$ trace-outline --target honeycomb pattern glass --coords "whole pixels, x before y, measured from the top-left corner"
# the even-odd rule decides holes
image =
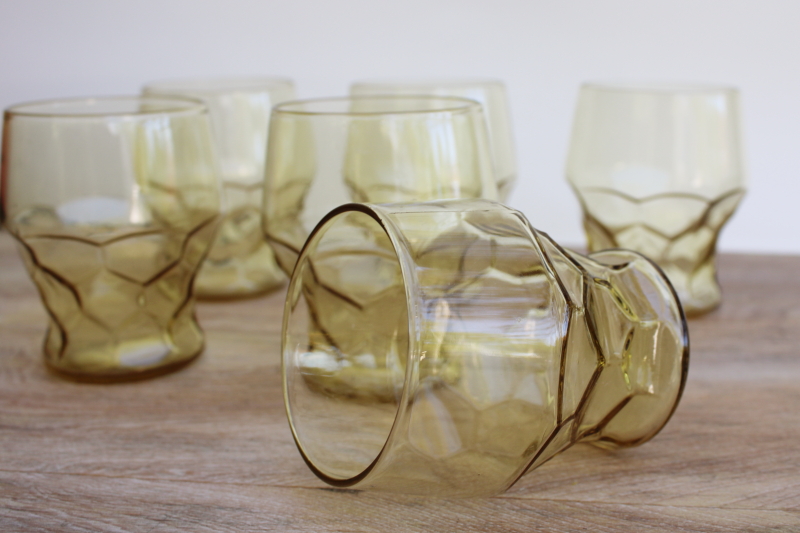
[[[148,83],[143,90],[143,94],[186,96],[203,100],[209,108],[217,157],[221,174],[223,218],[211,249],[198,274],[195,286],[197,296],[203,298],[231,298],[251,296],[272,290],[282,285],[286,278],[277,265],[272,251],[263,236],[261,220],[265,158],[271,108],[276,104],[295,97],[294,84],[289,80],[278,78],[213,78],[209,79],[183,79]]]
[[[219,215],[219,194],[207,108],[199,101],[164,98],[122,97],[20,104],[5,110],[2,185],[7,227],[16,240],[29,273],[39,291],[50,320],[43,347],[45,360],[50,369],[75,378],[109,381],[141,377],[166,372],[188,363],[202,352],[204,337],[194,315],[193,280],[212,240]]]
[[[497,192],[492,170],[485,123],[481,106],[476,102],[462,98],[426,96],[376,96],[310,100],[283,103],[274,108],[271,119],[264,198],[264,231],[284,272],[291,274],[299,253],[310,231],[323,216],[336,206],[352,201],[365,202],[403,202],[453,198],[497,198]]]
[[[688,315],[700,314],[716,308],[721,300],[720,288],[716,278],[715,251],[720,230],[734,212],[744,194],[745,177],[740,136],[738,92],[734,89],[709,87],[637,86],[610,86],[589,84],[582,86],[577,106],[567,167],[567,178],[577,194],[584,213],[584,224],[590,251],[621,247],[639,251],[656,261],[671,279]]]
[[[489,200],[384,205],[350,204],[337,208],[317,226],[303,249],[289,286],[283,325],[283,378],[287,413],[298,448],[314,474],[334,486],[385,490],[442,497],[488,496],[504,491],[524,474],[579,441],[610,448],[638,445],[650,439],[665,425],[679,401],[688,371],[688,334],[681,306],[667,278],[652,261],[633,251],[604,251],[586,257],[564,250],[545,234],[533,229],[521,213]]]
[[[508,200],[516,178],[516,159],[509,107],[505,84],[498,80],[472,79],[459,80],[453,79],[441,79],[437,80],[368,80],[355,82],[351,85],[350,94],[355,96],[374,95],[414,95],[427,94],[441,96],[455,96],[476,100],[482,105],[488,129],[490,147],[499,200],[504,203]]]

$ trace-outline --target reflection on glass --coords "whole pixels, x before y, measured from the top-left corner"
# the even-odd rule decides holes
[[[200,101],[137,97],[44,102],[16,105],[5,112],[2,188],[7,227],[19,244],[21,255],[48,311],[49,325],[44,344],[45,360],[49,367],[71,377],[102,380],[128,379],[165,372],[192,361],[203,349],[203,335],[195,319],[192,281],[215,233],[219,210],[219,195],[207,111]]]
[[[705,87],[640,86],[614,86],[587,84],[582,87],[577,107],[567,168],[567,178],[575,190],[584,211],[584,223],[590,251],[621,247],[639,251],[656,261],[671,279],[688,314],[699,314],[713,309],[720,304],[721,294],[716,278],[715,249],[720,230],[734,212],[744,194],[744,173],[740,135],[738,97],[736,89]]]
[[[688,338],[682,310],[669,282],[653,263],[633,251],[608,251],[585,257],[563,250],[546,235],[533,229],[520,213],[494,202],[479,200],[382,205],[349,204],[336,209],[319,224],[304,247],[289,285],[283,332],[283,369],[287,410],[298,447],[314,473],[330,484],[446,497],[483,496],[503,492],[522,475],[578,441],[610,448],[637,445],[651,439],[667,422],[681,395],[688,364]]]

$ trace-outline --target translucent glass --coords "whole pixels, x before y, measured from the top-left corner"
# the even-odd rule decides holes
[[[44,343],[45,362],[51,369],[78,378],[104,380],[128,379],[169,371],[190,361],[202,352],[204,338],[194,316],[193,279],[211,243],[219,217],[219,194],[207,108],[199,101],[165,98],[124,97],[20,104],[6,110],[3,135],[2,200],[7,227],[19,244],[20,253],[48,311],[49,324]]]
[[[221,172],[223,219],[213,245],[197,277],[195,288],[198,297],[217,298],[232,298],[254,295],[274,289],[283,284],[286,278],[277,265],[272,251],[263,236],[261,218],[264,171],[270,112],[275,104],[295,98],[294,84],[289,80],[277,78],[214,78],[161,81],[147,84],[143,90],[144,94],[187,96],[203,100],[209,108],[217,156]]]
[[[738,91],[729,88],[656,86],[612,86],[588,84],[581,88],[575,118],[567,166],[567,177],[581,202],[590,251],[621,247],[636,250],[655,260],[672,280],[688,315],[711,311],[720,304],[721,292],[716,278],[715,253],[719,231],[734,212],[744,194],[745,176],[740,135]]]
[[[485,114],[499,199],[503,202],[507,201],[516,179],[516,159],[508,100],[505,85],[500,80],[483,80],[477,79],[465,80],[441,79],[437,80],[372,80],[355,82],[351,85],[350,92],[353,96],[374,95],[410,95],[427,94],[441,96],[457,96],[471,99],[480,102]]]
[[[283,324],[283,372],[285,401],[293,434],[304,459],[316,475],[333,486],[376,489],[445,497],[485,496],[502,492],[524,474],[578,441],[609,448],[638,445],[653,437],[667,422],[680,398],[688,370],[688,333],[680,304],[663,271],[639,253],[621,250],[600,252],[586,257],[564,250],[543,233],[534,230],[521,213],[489,200],[382,205],[350,204],[337,208],[320,223],[306,243],[290,282]]]
[[[471,100],[451,97],[419,96],[375,96],[286,102],[275,107],[271,117],[264,199],[264,230],[282,269],[289,274],[310,231],[321,218],[333,208],[349,201],[370,202],[402,202],[454,198],[481,198],[496,199],[497,193],[492,171],[484,118],[480,104]]]

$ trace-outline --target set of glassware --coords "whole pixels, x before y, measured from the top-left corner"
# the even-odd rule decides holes
[[[498,81],[355,83],[349,97],[295,101],[293,83],[282,79],[174,81],[147,84],[141,96],[27,103],[5,110],[1,199],[6,221],[50,317],[43,349],[47,365],[60,374],[86,380],[112,381],[162,374],[186,364],[202,353],[204,339],[194,314],[195,298],[233,298],[258,295],[289,282],[283,323],[282,360],[286,409],[298,450],[313,472],[331,485],[450,497],[499,494],[527,472],[578,441],[613,448],[645,443],[663,427],[678,404],[688,371],[688,334],[684,314],[711,311],[720,301],[714,263],[717,234],[744,194],[737,92],[727,88],[584,84],[580,91],[566,173],[582,205],[590,256],[564,249],[504,204],[517,175],[505,87]]]

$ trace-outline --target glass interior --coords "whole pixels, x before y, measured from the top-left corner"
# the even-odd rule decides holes
[[[348,479],[358,475],[371,465],[383,448],[394,422],[404,387],[409,346],[408,309],[400,263],[388,236],[379,223],[369,215],[359,211],[349,211],[332,218],[312,236],[300,259],[289,289],[284,342],[285,392],[289,417],[295,437],[308,461],[323,475],[333,479]]]

